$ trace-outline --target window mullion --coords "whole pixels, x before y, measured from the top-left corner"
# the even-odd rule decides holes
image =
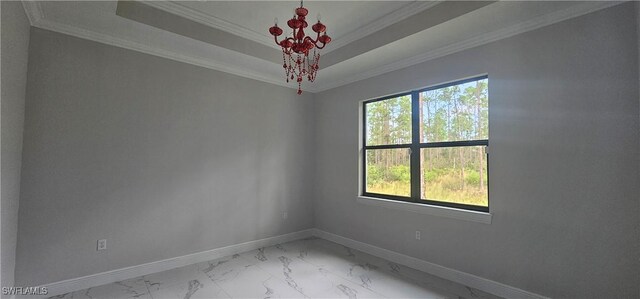
[[[485,140],[469,140],[455,141],[433,142],[421,143],[419,146],[422,148],[426,148],[449,147],[453,147],[476,146],[488,146],[488,139],[483,139]]]
[[[411,155],[410,159],[411,179],[411,197],[413,201],[419,201],[421,196],[420,192],[421,188],[420,183],[420,126],[419,103],[419,95],[418,91],[412,91],[411,96],[412,106],[412,134]]]
[[[367,179],[366,170],[366,157],[367,135],[367,113],[366,104],[365,102],[362,106],[362,140],[362,144],[363,148],[362,153],[361,169],[362,173],[362,182],[361,191],[362,193],[366,192],[366,184]]]
[[[365,150],[386,149],[392,149],[405,148],[409,148],[413,145],[409,144],[385,144],[383,145],[369,145],[364,147]]]

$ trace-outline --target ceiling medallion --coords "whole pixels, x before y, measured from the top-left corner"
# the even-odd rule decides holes
[[[298,95],[302,94],[301,84],[305,76],[311,83],[315,80],[319,67],[318,63],[320,58],[320,53],[315,49],[322,49],[332,40],[326,33],[326,26],[320,22],[320,15],[318,14],[318,22],[312,26],[312,30],[317,33],[316,40],[310,37],[305,35],[304,30],[308,25],[306,18],[308,11],[303,5],[302,0],[300,6],[294,10],[294,17],[287,21],[287,25],[293,30],[292,35],[278,42],[278,36],[282,35],[283,31],[277,24],[277,19],[275,19],[275,25],[268,29],[270,34],[274,36],[274,40],[282,49],[284,62],[283,67],[285,69],[287,83],[290,80],[296,79],[298,83]]]

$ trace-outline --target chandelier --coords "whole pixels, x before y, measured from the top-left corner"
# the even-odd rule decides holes
[[[277,25],[277,19],[275,19],[275,25],[269,28],[270,34],[274,36],[275,42],[282,48],[285,73],[287,82],[296,79],[298,84],[298,95],[302,93],[301,86],[304,76],[311,82],[315,80],[319,67],[318,63],[320,58],[319,49],[323,49],[332,39],[326,34],[326,26],[320,22],[320,15],[318,15],[318,22],[311,27],[317,34],[315,39],[305,35],[304,28],[307,28],[308,24],[305,19],[308,13],[307,9],[303,7],[303,2],[301,1],[300,6],[294,10],[294,15],[291,19],[287,21],[287,25],[293,30],[292,36],[286,38],[279,42],[277,37],[283,34],[283,30]]]

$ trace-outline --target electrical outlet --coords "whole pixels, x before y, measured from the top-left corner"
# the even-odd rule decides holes
[[[415,238],[416,240],[420,240],[421,238],[421,233],[420,231],[416,231],[415,234]]]
[[[97,250],[99,251],[108,249],[107,248],[107,241],[106,239],[102,239],[97,241]]]
[[[288,213],[286,211],[284,212],[283,213],[283,219],[285,219],[285,221],[288,217]]]

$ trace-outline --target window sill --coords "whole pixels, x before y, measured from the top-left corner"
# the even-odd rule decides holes
[[[474,222],[489,224],[491,223],[492,215],[489,213],[465,210],[453,208],[419,204],[414,203],[397,201],[371,197],[358,196],[357,201],[358,203],[382,207],[407,211],[430,215],[439,216]]]

